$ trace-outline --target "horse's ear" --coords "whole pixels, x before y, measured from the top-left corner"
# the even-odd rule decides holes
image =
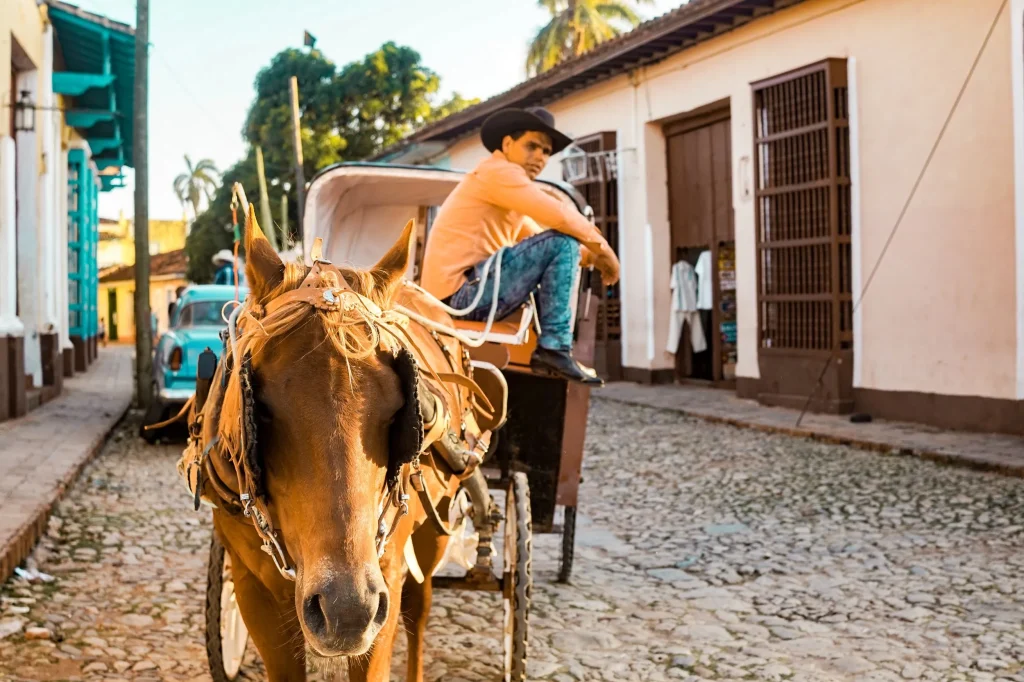
[[[247,258],[246,269],[246,277],[255,301],[260,302],[275,288],[283,281],[285,268],[283,263],[259,227],[256,217],[254,205],[250,203],[245,226],[245,249]]]
[[[415,244],[415,220],[409,220],[398,239],[378,263],[374,266],[372,271],[378,286],[389,289],[398,284],[405,275],[412,256]]]

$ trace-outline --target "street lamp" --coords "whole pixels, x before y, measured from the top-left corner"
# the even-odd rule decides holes
[[[569,183],[580,182],[587,179],[589,168],[589,161],[587,153],[575,143],[569,146],[564,153],[561,162],[563,170],[563,177],[565,181]]]
[[[16,132],[30,132],[34,131],[35,119],[35,106],[31,99],[31,93],[27,90],[21,90],[21,96],[14,106],[14,127]]]

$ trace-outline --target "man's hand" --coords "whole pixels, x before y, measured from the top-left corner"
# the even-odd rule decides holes
[[[619,280],[619,261],[613,250],[607,242],[602,239],[598,241],[592,241],[584,242],[581,251],[581,266],[586,267],[596,266],[602,276],[602,280],[605,286],[612,286]]]
[[[611,286],[618,282],[620,266],[618,259],[612,249],[606,243],[602,249],[601,253],[594,256],[594,263],[600,272],[605,286]]]

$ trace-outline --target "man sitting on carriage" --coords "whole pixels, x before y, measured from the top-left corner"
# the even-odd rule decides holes
[[[573,139],[555,129],[553,116],[543,108],[501,110],[490,116],[481,127],[481,140],[491,154],[463,179],[443,203],[429,233],[424,256],[422,282],[425,289],[455,309],[466,310],[476,299],[479,303],[463,317],[470,320],[486,320],[491,310],[494,285],[499,286],[495,320],[509,316],[536,292],[541,333],[530,363],[532,369],[582,383],[602,384],[594,371],[572,358],[571,300],[575,281],[575,269],[582,263],[596,265],[606,285],[617,282],[620,262],[600,232],[588,220],[531,182],[542,172],[552,154],[560,153]],[[484,278],[484,263],[501,250],[500,282],[496,282],[493,262]]]

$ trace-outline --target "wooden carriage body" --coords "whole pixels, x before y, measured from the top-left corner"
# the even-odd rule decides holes
[[[534,529],[544,533],[555,529],[555,507],[576,508],[589,404],[589,387],[531,373],[528,362],[536,344],[535,312],[528,303],[511,317],[495,322],[484,345],[470,353],[501,368],[509,387],[509,419],[497,436],[497,444],[487,466],[498,468],[495,480],[505,481],[510,471],[526,471],[530,483]],[[346,163],[324,168],[311,180],[306,198],[303,239],[308,246],[317,236],[323,239],[324,257],[339,265],[367,267],[375,263],[397,238],[408,221],[415,220],[417,231],[417,253],[406,277],[418,283],[427,235],[437,210],[465,174],[459,171],[429,167],[371,163]],[[585,302],[590,290],[580,279],[576,283],[581,295],[575,299],[575,356],[587,365],[593,362],[597,305]],[[537,180],[538,185],[555,198],[586,214],[589,210],[579,192],[568,184]],[[484,323],[459,321],[456,326],[471,332],[482,331]]]

